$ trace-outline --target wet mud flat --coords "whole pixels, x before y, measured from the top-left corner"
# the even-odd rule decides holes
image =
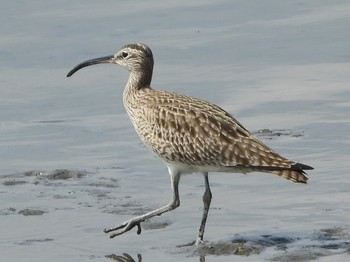
[[[301,235],[297,237],[291,237],[279,235],[267,235],[244,237],[238,236],[231,240],[215,242],[206,242],[198,246],[194,245],[185,245],[177,246],[177,252],[192,258],[198,257],[200,262],[204,262],[208,258],[214,256],[237,260],[240,256],[244,262],[244,258],[252,257],[254,261],[259,261],[263,260],[268,261],[307,261],[318,260],[322,258],[331,258],[339,255],[345,259],[350,253],[350,233],[349,228],[330,228],[326,229],[322,229],[309,235]],[[126,253],[121,254],[111,254],[105,256],[113,261],[126,262],[142,262],[142,254],[138,254],[134,257]],[[265,255],[273,252],[276,255]],[[231,256],[239,256],[234,258]]]
[[[13,174],[0,175],[0,181],[1,187],[0,194],[4,201],[0,211],[0,217],[7,218],[26,217],[28,226],[41,222],[36,221],[35,217],[56,216],[56,221],[60,221],[65,213],[59,211],[71,212],[75,213],[75,220],[70,220],[71,226],[79,229],[73,238],[80,239],[79,230],[83,230],[86,235],[108,237],[101,231],[97,231],[80,227],[81,221],[86,219],[86,215],[95,212],[129,217],[147,212],[155,207],[135,201],[126,193],[120,194],[120,185],[119,180],[113,177],[105,176],[98,170],[92,171],[60,169],[51,171],[30,171]],[[162,250],[152,248],[144,253],[112,252],[119,248],[114,248],[104,254],[92,255],[93,250],[75,250],[75,252],[83,254],[93,261],[152,261],[152,252],[159,253],[171,260],[181,257],[186,261],[204,261],[212,256],[218,261],[229,259],[249,259],[253,261],[265,260],[270,261],[310,261],[339,255],[350,256],[350,228],[345,225],[318,229],[308,232],[272,232],[268,234],[251,233],[235,235],[231,238],[213,242],[207,241],[202,245],[196,246],[192,244],[179,244],[175,247],[166,244],[167,239],[160,239],[163,245]],[[3,230],[3,241],[8,241],[10,245],[20,247],[33,247],[51,245],[64,236],[55,234],[42,234],[42,232],[21,235],[20,227],[12,229],[8,228]],[[172,226],[172,221],[152,219],[143,223],[143,229],[149,231],[154,229],[154,238],[162,230]],[[7,231],[18,231],[6,240]],[[136,233],[132,232],[130,238],[137,238]],[[50,228],[42,228],[40,230],[49,232]],[[86,212],[79,214],[83,208]],[[97,222],[101,227],[102,222]],[[71,233],[66,233],[72,238]],[[122,217],[116,220],[122,221]],[[176,230],[171,234],[176,234]]]
[[[318,260],[321,258],[330,258],[337,255],[350,255],[349,228],[330,228],[328,229],[322,229],[309,235],[293,237],[267,235],[246,237],[237,237],[229,241],[223,241],[210,243],[208,242],[198,246],[178,246],[177,254],[180,253],[193,258],[198,257],[200,262],[205,261],[206,257],[221,257],[229,259],[235,259],[231,256],[237,256],[242,258],[247,257],[251,257],[257,261],[261,260],[272,261],[305,261]],[[112,254],[105,256],[113,261],[127,262],[142,261],[142,254],[138,254],[134,257],[126,253],[121,254]],[[275,255],[271,256],[267,256],[263,253],[271,253],[271,249]]]

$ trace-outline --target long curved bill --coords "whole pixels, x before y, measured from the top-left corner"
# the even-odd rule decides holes
[[[67,77],[69,77],[74,74],[74,73],[82,68],[92,65],[98,64],[109,63],[114,63],[114,57],[115,56],[112,55],[108,56],[92,59],[85,61],[79,64],[70,71],[67,75]]]

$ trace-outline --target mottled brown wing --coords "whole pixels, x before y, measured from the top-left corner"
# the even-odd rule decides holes
[[[286,159],[258,140],[235,119],[228,113],[219,107],[208,102],[190,97],[163,91],[158,91],[156,103],[149,103],[146,112],[148,120],[152,127],[149,131],[149,138],[144,139],[147,144],[162,158],[169,161],[174,161],[194,166],[212,166],[221,167],[229,169],[240,167],[246,169],[273,173],[282,176],[295,182],[306,182],[307,178],[303,175],[302,168],[293,168],[297,163]]]

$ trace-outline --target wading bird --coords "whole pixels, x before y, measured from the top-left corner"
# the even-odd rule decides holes
[[[203,197],[204,207],[198,236],[196,240],[197,244],[202,243],[205,226],[212,197],[208,177],[208,172],[223,172],[236,173],[263,172],[275,174],[297,183],[307,183],[307,178],[304,171],[313,169],[312,167],[286,159],[257,139],[234,118],[227,112],[218,106],[203,100],[171,92],[152,89],[150,85],[152,77],[154,62],[152,52],[149,47],[143,44],[138,43],[125,45],[114,55],[88,60],[79,64],[68,73],[67,78],[80,69],[90,65],[107,63],[112,64],[118,64],[126,68],[130,73],[123,95],[123,103],[134,127],[141,139],[166,165],[170,175],[173,194],[171,202],[162,207],[140,216],[128,220],[116,227],[104,229],[106,233],[115,231],[110,237],[114,237],[122,234],[137,226],[137,233],[141,234],[141,223],[150,218],[177,208],[180,204],[178,187],[181,175],[197,172],[203,174],[205,183],[205,191]]]

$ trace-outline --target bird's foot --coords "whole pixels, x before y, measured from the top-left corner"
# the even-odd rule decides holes
[[[199,237],[198,236],[195,242],[195,245],[204,245],[204,243],[203,238]]]
[[[185,244],[179,245],[176,246],[180,248],[182,247],[197,246],[204,246],[205,244],[203,240],[199,237],[197,237],[197,239]]]
[[[137,229],[137,234],[141,234],[141,225],[140,225],[143,220],[140,221],[140,220],[131,219],[131,220],[126,221],[122,224],[116,227],[103,229],[105,233],[108,233],[114,231],[121,230],[110,235],[110,238],[113,238],[117,236],[125,233],[129,231],[136,226],[137,226],[138,230]]]

